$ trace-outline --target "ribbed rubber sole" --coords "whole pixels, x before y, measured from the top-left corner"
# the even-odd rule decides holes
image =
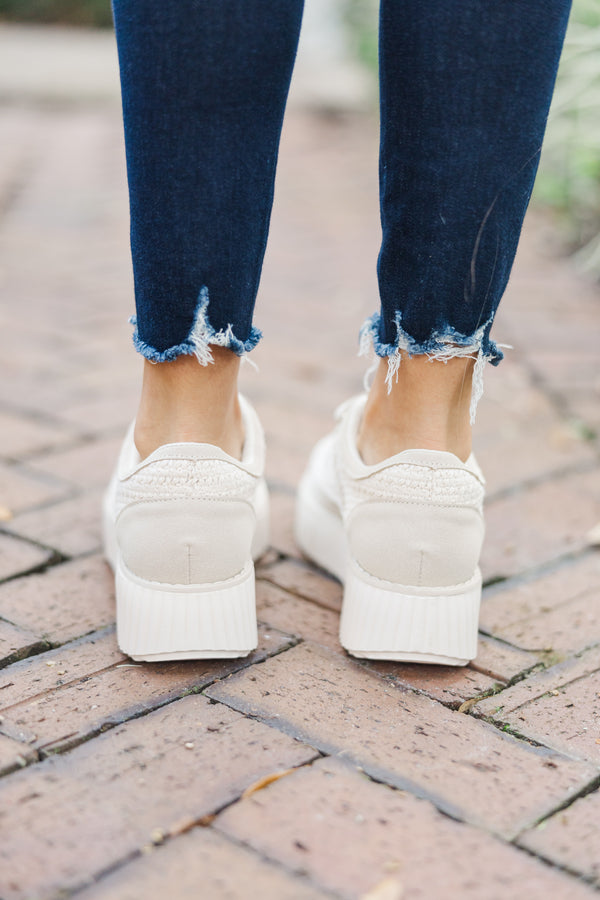
[[[340,629],[340,641],[347,651],[356,657],[434,663],[449,665],[464,665],[476,656],[481,584],[481,575],[478,569],[470,582],[452,587],[426,588],[406,587],[374,578],[351,561],[346,579]]]
[[[481,575],[478,568],[470,581],[460,585],[436,588],[420,588],[383,581],[362,570],[349,554],[342,519],[338,510],[331,505],[314,483],[308,471],[299,487],[295,521],[296,541],[304,554],[344,583],[344,594],[340,628],[340,643],[353,657],[460,666],[476,657],[481,585]]]
[[[135,660],[155,661],[185,659],[234,658],[248,655],[257,645],[257,629],[255,605],[254,567],[252,561],[248,562],[243,571],[227,581],[204,585],[173,585],[144,581],[125,569],[118,559],[115,572],[117,605],[117,637],[120,648]]]

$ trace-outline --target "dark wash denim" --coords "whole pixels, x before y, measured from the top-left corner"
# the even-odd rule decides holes
[[[381,309],[363,325],[362,338],[381,355],[399,361],[399,349],[443,358],[471,352],[496,364],[503,355],[488,335],[509,275],[533,185],[571,0],[384,0],[380,7],[380,82],[381,104],[380,187],[382,241],[378,264]],[[261,338],[252,321],[268,231],[280,132],[301,24],[303,0],[112,0],[121,75],[131,215],[131,238],[137,310],[135,345],[148,358],[157,362],[194,352],[202,364],[210,361],[209,344],[222,344],[242,355]]]

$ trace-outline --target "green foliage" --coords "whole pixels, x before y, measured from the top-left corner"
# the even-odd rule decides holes
[[[341,4],[343,15],[352,49],[356,57],[370,70],[376,73],[378,69],[378,0],[344,0]]]
[[[600,0],[575,0],[560,68],[545,141],[534,198],[553,208],[558,214],[566,241],[574,249],[578,249],[577,258],[585,269],[600,277]]]
[[[0,20],[8,20],[24,22],[73,24],[83,26],[110,27],[112,23],[110,0],[0,0]]]

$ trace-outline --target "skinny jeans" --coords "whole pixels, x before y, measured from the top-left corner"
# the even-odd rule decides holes
[[[404,352],[442,358],[470,354],[497,365],[503,354],[489,336],[494,316],[508,280],[533,185],[570,8],[568,0],[381,0],[379,31],[380,101],[380,202],[382,238],[377,266],[380,306],[362,327],[362,338],[393,366]],[[268,232],[281,127],[301,26],[303,0],[112,0],[119,56],[131,218],[131,238],[136,304],[134,345],[147,359],[159,362],[194,353],[202,364],[211,360],[210,344],[224,345],[240,355],[252,349],[261,336],[252,319]]]

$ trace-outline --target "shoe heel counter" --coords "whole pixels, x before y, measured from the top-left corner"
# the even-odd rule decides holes
[[[251,558],[251,550],[255,526],[255,514],[250,504],[243,501],[177,500],[178,501],[139,502],[124,509],[116,523],[117,537],[123,564],[131,572],[144,580],[170,584],[204,584],[227,580],[240,572]]]
[[[484,535],[483,517],[476,508],[443,506],[394,501],[393,503],[379,502],[367,502],[356,508],[347,525],[350,553],[362,569],[380,579],[402,585],[441,587],[464,583],[472,578],[477,568]]]

